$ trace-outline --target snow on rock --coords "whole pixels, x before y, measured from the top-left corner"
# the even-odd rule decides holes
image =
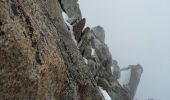
[[[95,49],[93,48],[90,50],[92,51],[91,54],[93,57],[95,54]]]
[[[62,15],[64,20],[66,24],[68,23],[67,20],[69,19],[68,15],[64,12],[62,12]]]
[[[111,98],[106,91],[101,88],[103,87],[99,87],[100,90],[106,100],[113,100]]]
[[[84,57],[83,58],[86,64],[88,64],[88,60]]]
[[[78,46],[78,48],[82,45],[82,41],[80,41],[77,46]]]
[[[122,86],[128,84],[130,80],[131,73],[131,69],[127,70],[121,71],[121,76],[118,80],[119,82]]]
[[[68,22],[70,19],[66,13],[64,12],[62,12],[62,14],[64,21],[67,25],[69,27],[70,33],[72,39],[75,43],[77,45],[78,44],[75,38],[73,30],[73,26]]]
[[[113,66],[111,66],[111,69],[113,75],[114,70]]]

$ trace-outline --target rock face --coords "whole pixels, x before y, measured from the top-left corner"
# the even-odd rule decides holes
[[[120,77],[120,69],[117,61],[113,60],[110,52],[108,46],[104,43],[105,39],[105,34],[104,30],[100,25],[93,28],[88,27],[84,28],[86,20],[82,17],[77,0],[0,0],[0,91],[0,98],[3,100],[105,100],[98,86],[107,91],[107,92],[113,100],[132,100],[135,94],[142,72],[142,67],[132,65],[126,69],[131,69],[132,74],[127,88],[120,85],[118,81]],[[65,12],[69,16],[68,23],[63,20],[62,12]]]
[[[62,14],[62,10],[58,1],[56,0],[46,0],[41,1],[33,0],[1,0],[0,3],[0,67],[0,96],[1,100],[102,100],[104,99],[97,86],[97,85],[92,76],[89,72],[85,63],[75,44],[68,33],[67,27],[63,20]]]

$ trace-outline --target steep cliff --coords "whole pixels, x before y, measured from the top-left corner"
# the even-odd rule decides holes
[[[98,86],[99,86],[106,90],[113,100],[131,100],[133,97],[127,89],[120,85],[117,80],[120,76],[120,71],[118,66],[113,68],[118,70],[112,71],[113,63],[112,57],[107,46],[104,42],[105,37],[104,34],[104,29],[100,26],[92,28],[84,28],[86,20],[82,17],[77,0],[0,0],[0,91],[0,96],[1,100],[104,100],[104,98]],[[133,91],[135,91],[140,78],[138,76]]]

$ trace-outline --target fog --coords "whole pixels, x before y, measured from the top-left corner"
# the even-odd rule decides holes
[[[154,100],[170,100],[170,0],[79,0],[81,10],[83,17],[85,17],[87,21],[87,25],[92,27],[98,25],[100,25],[104,27],[106,34],[106,39],[105,41],[109,48],[112,54],[113,59],[116,59],[121,67],[126,67],[130,64],[140,64],[143,66],[144,70],[136,95],[137,100],[146,100],[149,98],[154,98]]]

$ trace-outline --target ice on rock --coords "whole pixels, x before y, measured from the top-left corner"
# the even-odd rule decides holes
[[[95,54],[95,49],[93,48],[90,50],[92,51],[91,54],[93,57]]]
[[[103,87],[99,87],[100,90],[106,100],[113,100],[111,98],[106,91],[101,88]]]
[[[88,60],[84,57],[83,58],[86,64],[88,64]]]
[[[62,12],[62,14],[64,21],[67,25],[69,28],[69,32],[73,41],[74,41],[76,45],[78,44],[75,38],[73,31],[73,26],[68,22],[70,19],[66,13],[64,12]]]

